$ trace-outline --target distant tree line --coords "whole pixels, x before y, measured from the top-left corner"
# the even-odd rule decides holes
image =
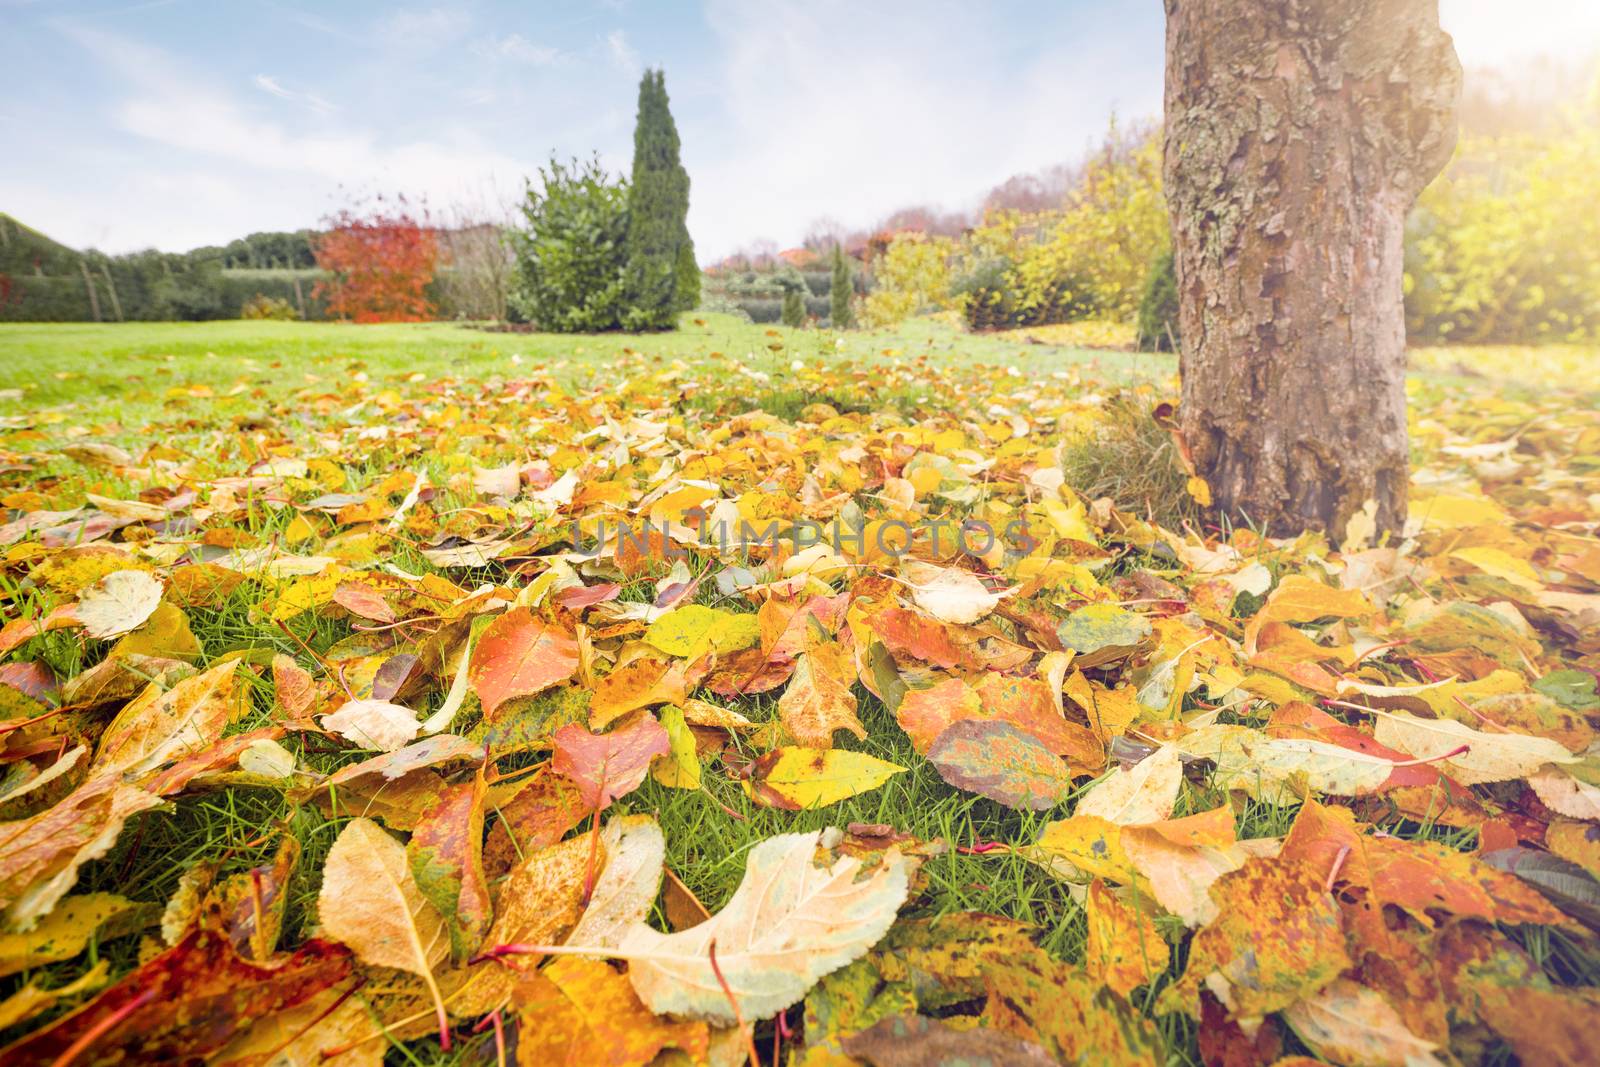
[[[318,274],[315,270],[230,268],[229,256],[247,257],[252,246],[257,256],[285,256],[290,250],[307,248],[309,230],[294,234],[255,234],[224,248],[204,248],[185,253],[165,253],[152,250],[114,256],[94,251],[78,251],[53,240],[6,215],[0,214],[0,321],[140,321],[236,318],[254,297],[263,296],[288,302],[300,317],[320,317],[323,308],[311,292]]]
[[[506,317],[505,295],[512,261],[500,225],[463,219],[444,227],[430,221],[419,230],[367,205],[330,216],[327,229],[256,233],[224,245],[203,247],[182,253],[147,251],[118,255],[72,249],[0,213],[0,321],[191,321],[261,316],[270,305],[271,317],[376,319],[440,317],[500,321]],[[355,290],[340,283],[340,276],[361,278]],[[407,250],[400,261],[392,253]]]

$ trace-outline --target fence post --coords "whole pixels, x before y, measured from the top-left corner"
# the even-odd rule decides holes
[[[119,323],[125,321],[114,282],[107,265],[103,263],[101,269],[106,281],[114,313]]]
[[[307,320],[307,315],[304,297],[299,276],[296,273],[292,278],[293,287],[296,298],[297,307],[302,320]]]
[[[98,297],[93,284],[93,280],[88,268],[86,260],[80,259],[80,267],[86,287],[91,311],[94,320],[97,324],[102,321],[100,311]]]

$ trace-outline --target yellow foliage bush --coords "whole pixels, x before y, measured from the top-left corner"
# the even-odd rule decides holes
[[[918,314],[950,307],[952,303],[950,259],[955,246],[949,238],[927,236],[920,233],[907,232],[896,235],[874,267],[875,287],[864,301],[860,317],[863,325],[869,327],[892,325]]]
[[[1088,166],[1082,182],[1070,196],[1064,210],[1043,222],[1039,239],[1026,245],[1012,273],[1019,305],[1033,309],[1052,299],[1056,286],[1069,279],[1083,287],[1089,303],[1098,317],[1130,322],[1136,314],[1144,276],[1152,261],[1170,245],[1168,216],[1162,189],[1162,145],[1159,133],[1149,134],[1128,153],[1115,152],[1116,135],[1114,127],[1105,153]]]
[[[1128,138],[1112,123],[1102,151],[1086,165],[1082,175],[1059,209],[1040,212],[991,211],[981,225],[966,233],[955,250],[953,303],[962,308],[973,328],[1033,327],[1094,317],[1110,321],[1133,322],[1149,265],[1171,245],[1162,185],[1162,145],[1159,129]]]
[[[1406,293],[1408,334],[1422,341],[1483,342],[1580,341],[1600,338],[1600,179],[1600,127],[1579,124],[1555,137],[1481,138],[1462,142],[1449,169],[1424,192],[1408,223]]]

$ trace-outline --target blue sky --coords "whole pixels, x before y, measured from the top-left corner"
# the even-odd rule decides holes
[[[1129,119],[1159,116],[1164,26],[1160,0],[614,0],[502,3],[450,0],[412,5],[276,0],[0,0],[0,35],[7,58],[0,95],[0,208],[62,240],[117,251],[150,246],[178,250],[262,230],[311,226],[344,202],[347,189],[424,194],[435,208],[508,201],[548,155],[599,154],[615,170],[628,166],[637,77],[643,65],[664,67],[693,185],[690,227],[705,262],[761,237],[792,245],[819,216],[861,226],[911,202],[970,207],[990,186],[1012,174],[1078,158],[1115,111]],[[1442,0],[1443,16],[1469,66],[1574,59],[1600,46],[1600,0]]]

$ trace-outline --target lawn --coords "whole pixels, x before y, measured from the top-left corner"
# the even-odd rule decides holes
[[[1323,739],[1379,730],[1383,714],[1329,702],[1353,679],[1390,712],[1448,708],[1378,692],[1455,673],[1465,718],[1582,752],[1592,739],[1581,675],[1600,666],[1595,528],[1600,475],[1592,350],[1424,350],[1414,356],[1415,537],[1405,555],[1348,553],[1316,536],[1274,545],[1241,528],[1202,539],[1165,431],[1135,421],[1176,388],[1172,358],[967,334],[929,319],[891,331],[829,332],[760,327],[710,313],[667,335],[578,337],[488,332],[461,326],[246,323],[0,326],[0,518],[7,526],[0,589],[8,632],[79,600],[105,574],[128,567],[159,576],[194,645],[143,626],[127,638],[97,640],[70,626],[17,642],[2,662],[44,668],[3,676],[10,764],[28,766],[0,790],[5,819],[32,818],[67,795],[60,787],[8,798],[60,748],[101,738],[119,702],[82,697],[40,723],[73,678],[136,647],[157,688],[236,657],[240,702],[208,744],[257,731],[294,757],[293,772],[265,782],[221,756],[82,866],[70,891],[112,893],[154,905],[272,864],[285,837],[301,850],[282,886],[282,947],[313,937],[328,850],[355,815],[383,810],[378,795],[316,788],[322,777],[375,753],[314,721],[402,672],[392,697],[425,718],[449,701],[456,664],[513,603],[580,642],[585,660],[577,679],[486,713],[478,679],[449,729],[494,752],[486,818],[509,823],[558,726],[599,719],[604,680],[637,665],[674,698],[640,698],[617,721],[637,725],[684,704],[673,738],[697,743],[700,789],[655,772],[609,810],[658,820],[670,870],[713,914],[733,897],[752,846],[781,833],[855,825],[854,849],[886,864],[884,828],[921,860],[901,922],[979,911],[1030,925],[1032,941],[1060,967],[1084,964],[1089,933],[1084,871],[1117,881],[1084,853],[1035,847],[1091,791],[1129,776],[1116,763],[1218,724],[1262,737]],[[1305,822],[1307,789],[1386,833],[1474,855],[1486,822],[1515,842],[1555,817],[1523,791],[1529,768],[1439,805],[1440,785],[1349,794],[1324,767],[1227,777],[1228,752],[1188,753],[1168,795],[1141,799],[1157,821],[1230,811],[1229,864]],[[1033,551],[965,558],[918,543],[931,572],[905,571],[882,553],[760,553],[737,560],[700,545],[677,564],[615,552],[589,562],[561,555],[566,522],[683,516],[715,500],[752,519],[1027,520],[1043,537]],[[1072,742],[1045,755],[1066,761],[1040,811],[954,785],[907,722],[906,695],[998,673],[1049,694]],[[898,767],[884,784],[806,811],[770,806],[744,784],[768,749],[798,747],[784,685],[728,684],[730,665],[756,649],[696,632],[693,653],[652,627],[676,616],[760,636],[758,674],[806,661],[860,669],[826,699],[833,745]],[[494,1055],[493,1032],[456,1019],[456,1050],[441,1052],[422,985],[399,972],[367,969],[358,1018],[393,1063],[475,1062]],[[1168,902],[1152,927],[1173,952],[1103,1011],[1131,1034],[1128,1063],[1158,1045],[1169,1063],[1199,1063],[1200,1023],[1183,1011],[1156,1011],[1162,991],[1182,989],[1195,941]],[[1600,981],[1600,954],[1583,926],[1550,920],[1531,899],[1493,934],[1556,999]],[[56,989],[105,962],[114,981],[165,946],[150,923],[8,976],[1,992]],[[1332,610],[1276,610],[1270,657],[1246,652],[1252,616],[1298,580],[1341,591]],[[911,590],[973,571],[1009,598],[957,622]],[[786,1022],[819,1042],[849,995],[825,982]],[[1132,492],[1112,509],[1057,486],[1091,468]],[[36,515],[82,507],[110,517],[89,542]],[[1063,638],[1090,605],[1100,605],[1126,638]],[[15,1040],[85,999],[79,992],[0,1035]],[[1303,1027],[1268,1021],[1284,1053],[1312,1051]],[[490,877],[497,894],[524,853],[515,835]],[[1486,1016],[1484,1040],[1505,1055],[1523,1038]],[[1065,648],[1078,654],[1063,687],[1038,680]],[[752,728],[714,729],[708,707],[738,711]],[[438,763],[451,783],[471,783],[471,760]],[[283,691],[300,674],[313,686],[308,711]],[[665,930],[678,917],[654,902],[650,920]],[[960,585],[961,609],[989,594]],[[1568,687],[1532,687],[1565,669]],[[0,841],[0,890],[13,894]],[[1437,623],[1456,604],[1470,623]],[[439,965],[443,985],[469,964]],[[1143,520],[1174,514],[1166,534]],[[388,831],[414,829],[391,811]],[[432,493],[409,499],[420,474]]]
[[[778,378],[797,359],[810,362],[908,362],[923,358],[955,366],[988,363],[1048,370],[1089,363],[1116,377],[1156,373],[1171,362],[1160,357],[970,335],[934,319],[918,319],[894,330],[833,332],[758,326],[732,315],[707,313],[685,318],[682,330],[654,335],[557,335],[496,332],[447,323],[365,325],[263,321],[243,322],[96,324],[78,323],[0,324],[0,390],[21,389],[24,395],[8,399],[34,407],[70,401],[123,404],[163,393],[173,385],[230,388],[240,384],[264,388],[274,395],[359,369],[374,377],[421,371],[467,377],[510,375],[536,364],[566,382],[635,352],[646,359],[698,361],[724,354]]]

